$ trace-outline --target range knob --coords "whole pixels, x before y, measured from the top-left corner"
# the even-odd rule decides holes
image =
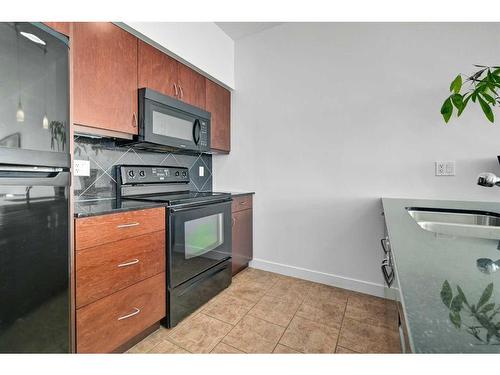
[[[185,171],[183,171],[182,174],[183,177],[186,177],[187,176],[187,172]]]
[[[129,170],[128,173],[127,173],[130,178],[135,178],[135,174],[133,170]]]
[[[175,176],[179,176],[180,174],[179,170],[178,172],[177,170],[175,173]]]
[[[146,171],[142,170],[140,172],[139,170],[139,175],[141,178],[145,177],[145,172]]]

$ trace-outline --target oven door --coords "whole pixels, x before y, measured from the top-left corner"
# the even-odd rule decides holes
[[[231,201],[215,203],[203,205],[173,208],[169,208],[169,263],[170,267],[169,278],[169,288],[173,288],[194,277],[206,270],[230,258],[232,253],[231,216]]]

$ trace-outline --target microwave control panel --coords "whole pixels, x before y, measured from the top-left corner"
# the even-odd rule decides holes
[[[200,146],[203,147],[207,147],[208,145],[208,126],[207,121],[203,120],[200,120],[200,125],[201,123],[200,130]]]
[[[127,165],[123,165],[118,167],[122,185],[133,184],[147,184],[170,183],[174,183],[178,182],[183,183],[189,183],[189,172],[188,168],[182,167],[155,166]]]

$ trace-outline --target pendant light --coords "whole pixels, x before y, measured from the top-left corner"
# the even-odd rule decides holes
[[[18,100],[18,104],[16,114],[16,121],[19,122],[24,122],[25,116],[24,111],[22,106],[21,95],[21,87],[20,66],[20,62],[19,41],[19,33],[16,25],[16,36],[17,58],[17,68],[18,90],[19,95]]]
[[[46,73],[45,71],[44,89],[45,93],[44,94],[44,115],[42,121],[42,125],[43,129],[49,129],[49,122],[47,114],[47,90],[48,70],[47,60],[46,58],[47,50],[48,49],[44,48],[44,61],[45,67]]]

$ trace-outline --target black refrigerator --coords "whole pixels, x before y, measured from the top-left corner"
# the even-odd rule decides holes
[[[0,23],[0,353],[62,353],[71,351],[70,264],[69,199],[70,195],[69,106],[68,39],[39,23]]]

